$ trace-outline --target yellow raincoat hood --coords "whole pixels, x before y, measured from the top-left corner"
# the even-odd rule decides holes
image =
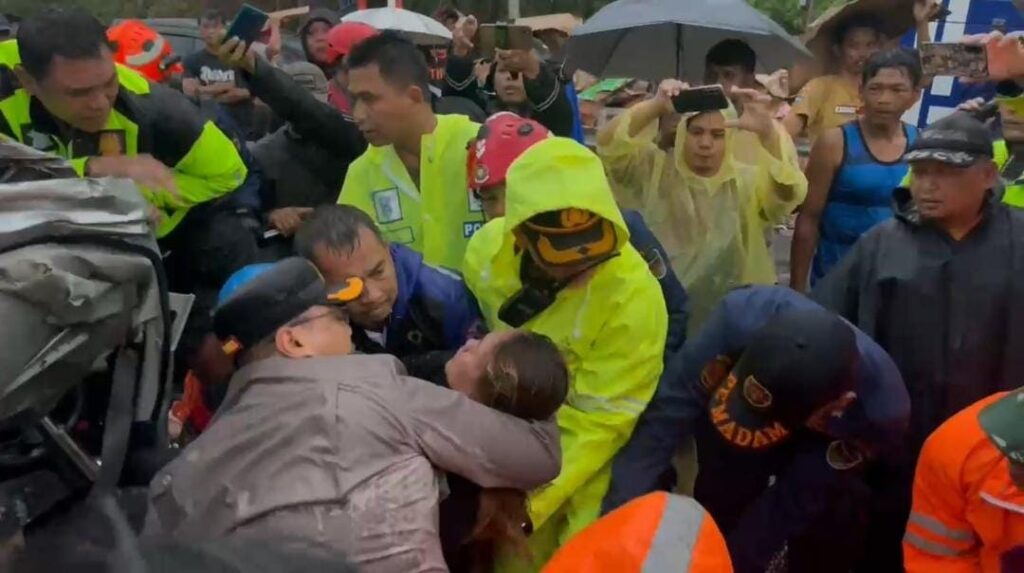
[[[770,155],[756,138],[749,144],[752,135],[739,138],[737,128],[726,128],[725,155],[719,172],[711,177],[701,177],[690,170],[683,157],[687,137],[686,116],[679,124],[673,149],[666,151],[656,145],[657,128],[655,121],[634,135],[630,134],[636,108],[632,108],[610,125],[611,137],[598,137],[605,142],[598,149],[620,207],[639,210],[667,252],[672,268],[686,289],[690,303],[689,335],[696,333],[718,301],[733,288],[747,284],[774,284],[777,280],[773,259],[767,247],[765,235],[774,225],[782,223],[806,195],[807,181],[797,164],[795,147],[777,124],[776,131],[780,140],[780,158]],[[755,165],[737,161],[737,142],[757,146],[746,150],[759,157]],[[727,120],[735,118],[737,113],[731,108],[721,112]]]
[[[628,230],[610,189],[599,158],[583,146],[573,140],[565,138],[550,138],[531,147],[512,164],[507,174],[505,228],[506,241],[514,240],[513,230],[530,218],[540,213],[571,208],[586,209],[613,223],[616,229],[618,250],[628,243]]]
[[[611,222],[616,228],[620,255],[597,265],[586,279],[572,283],[558,293],[552,305],[525,323],[523,328],[551,337],[566,359],[572,376],[569,397],[558,413],[563,459],[561,475],[551,484],[531,494],[530,511],[535,530],[529,542],[537,562],[534,567],[523,564],[503,566],[499,571],[535,571],[561,543],[597,518],[609,483],[611,458],[627,440],[637,420],[653,394],[661,372],[668,320],[661,288],[640,254],[628,243],[629,233],[608,185],[601,161],[582,145],[564,138],[553,138],[534,145],[513,164],[507,175],[506,216],[489,222],[473,236],[467,248],[463,271],[467,285],[476,297],[491,330],[509,329],[497,316],[502,304],[523,287],[520,275],[522,256],[529,256],[516,247],[513,229],[537,213],[568,208],[586,209]]]

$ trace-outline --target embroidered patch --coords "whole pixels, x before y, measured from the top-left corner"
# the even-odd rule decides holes
[[[845,115],[849,115],[856,114],[858,110],[856,106],[849,106],[839,105],[834,108],[834,113],[839,114]]]
[[[401,204],[397,187],[393,188],[374,192],[372,195],[378,224],[384,224],[396,222],[402,220],[403,216]]]
[[[837,440],[832,442],[828,447],[826,454],[826,460],[830,467],[842,471],[851,469],[862,463],[864,458],[863,454],[855,445],[842,441]]]
[[[754,408],[759,409],[766,409],[770,407],[773,401],[773,397],[770,391],[761,384],[752,376],[748,376],[744,381],[742,390],[744,399]]]
[[[478,192],[473,190],[469,190],[468,195],[468,204],[469,212],[475,213],[479,213],[483,210],[482,206],[482,202]]]
[[[720,385],[728,376],[733,366],[733,362],[731,358],[725,355],[719,355],[711,361],[706,364],[700,375],[700,384],[705,391],[710,392]]]
[[[645,259],[652,274],[656,279],[661,280],[666,276],[668,271],[666,262],[657,248],[653,248],[645,253]]]
[[[489,176],[489,170],[487,166],[478,164],[475,168],[474,177],[474,181],[478,184],[483,184],[488,180]]]

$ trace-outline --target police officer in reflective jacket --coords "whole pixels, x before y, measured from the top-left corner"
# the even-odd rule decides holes
[[[780,287],[747,287],[730,292],[716,308],[706,326],[667,364],[656,394],[639,421],[631,439],[614,460],[612,482],[602,510],[607,511],[658,488],[676,448],[692,435],[697,441],[699,469],[694,496],[709,511],[726,536],[736,572],[759,572],[786,566],[790,572],[821,571],[824,562],[830,571],[847,571],[860,552],[868,493],[862,475],[872,460],[897,451],[907,428],[910,404],[902,379],[893,361],[875,342],[840,318],[792,290]]]

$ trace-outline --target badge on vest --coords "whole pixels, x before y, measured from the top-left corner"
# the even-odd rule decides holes
[[[372,196],[378,225],[396,222],[402,220],[403,216],[401,204],[397,188],[383,190],[374,192]]]
[[[834,113],[841,115],[853,115],[857,114],[858,108],[854,106],[837,105],[834,110]]]
[[[123,130],[105,130],[98,133],[98,151],[97,155],[105,157],[120,156],[126,154],[126,138]]]
[[[469,211],[473,213],[478,213],[482,212],[482,202],[478,196],[474,191],[470,190],[468,192],[468,199]]]
[[[55,143],[49,135],[36,130],[32,128],[31,124],[26,124],[21,126],[21,130],[24,135],[25,144],[37,150],[47,152],[53,151],[56,147]]]

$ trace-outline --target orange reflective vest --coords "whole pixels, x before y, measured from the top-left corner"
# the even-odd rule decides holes
[[[541,573],[733,573],[733,568],[725,541],[711,516],[694,499],[661,492],[656,492],[636,499],[609,514],[582,531],[562,547],[543,569]]]
[[[1010,570],[1002,565],[1003,556],[1014,550],[1024,551],[1024,492],[1011,481],[1007,460],[984,433],[978,421],[979,411],[1007,393],[999,393],[981,400],[949,419],[930,436],[923,448],[915,476],[912,510],[903,542],[905,570],[909,573],[1002,573]]]

